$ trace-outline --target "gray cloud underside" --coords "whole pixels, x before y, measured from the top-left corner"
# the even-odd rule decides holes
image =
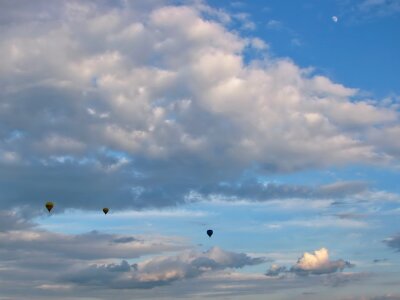
[[[198,190],[200,198],[212,195],[217,195],[228,198],[231,197],[242,199],[247,199],[255,201],[262,201],[274,199],[296,198],[319,199],[336,199],[363,193],[368,190],[368,183],[356,181],[340,182],[336,182],[331,184],[312,187],[313,186],[301,186],[267,183],[266,185],[255,180],[246,180],[241,182],[231,184],[227,183],[206,186]]]
[[[95,287],[102,290],[113,289],[146,289],[170,284],[174,282],[198,277],[206,273],[260,264],[264,262],[264,258],[253,258],[243,253],[237,253],[223,250],[215,247],[203,253],[190,250],[191,246],[179,238],[156,236],[136,237],[102,233],[95,231],[83,234],[76,235],[53,233],[30,226],[16,226],[23,223],[17,215],[1,211],[1,215],[11,223],[0,232],[0,239],[2,243],[0,250],[0,274],[3,280],[0,284],[1,289],[20,295],[18,290],[23,291],[32,290],[46,292],[64,291],[68,293],[79,293],[82,289],[89,293]],[[126,259],[136,259],[141,257],[155,254],[159,256],[133,263],[128,263]],[[169,256],[165,253],[172,252],[179,252],[174,256]]]
[[[331,274],[340,271],[342,271],[346,268],[351,268],[356,265],[342,259],[337,260],[333,261],[329,259],[329,253],[326,248],[322,248],[319,250],[317,250],[312,253],[304,253],[303,256],[298,259],[297,263],[292,266],[288,269],[284,266],[280,266],[275,264],[271,266],[269,270],[268,270],[265,275],[274,277],[283,274],[288,273],[292,273],[301,276],[316,275]]]
[[[286,273],[293,273],[300,276],[317,275],[329,274],[334,273],[338,271],[342,271],[345,268],[350,268],[355,266],[349,262],[342,260],[333,261],[328,263],[327,265],[321,266],[317,268],[309,270],[306,270],[300,267],[294,266],[289,269],[289,270],[284,266],[272,267],[267,271],[265,275],[273,277],[283,275]]]
[[[384,164],[397,161],[400,147],[394,136],[399,129],[397,112],[389,106],[378,106],[371,102],[356,100],[357,90],[336,83],[307,69],[301,69],[288,59],[270,58],[266,52],[263,59],[246,66],[243,62],[243,51],[260,50],[256,43],[226,29],[229,15],[200,3],[184,6],[166,6],[162,0],[143,3],[119,1],[40,1],[34,6],[28,1],[7,1],[0,14],[1,27],[0,56],[9,58],[0,62],[0,181],[4,191],[0,200],[7,205],[37,205],[45,199],[58,201],[65,207],[90,208],[107,201],[137,208],[152,206],[156,207],[180,203],[190,191],[249,195],[247,187],[232,188],[248,170],[255,170],[254,176],[352,163]],[[280,195],[329,193],[319,190],[270,186],[256,188],[252,196],[258,199],[266,199],[275,193]],[[232,183],[231,187],[219,187],[220,182]]]
[[[0,250],[2,257],[2,263],[16,263],[21,266],[32,267],[39,267],[44,263],[48,266],[58,263],[68,265],[71,261],[88,260],[96,260],[122,258],[128,259],[137,258],[141,256],[185,249],[189,246],[178,238],[156,237],[141,238],[127,237],[122,237],[118,235],[100,233],[95,231],[79,235],[71,235],[52,233],[40,230],[14,230],[0,233],[3,246]],[[125,239],[124,243],[120,243],[121,239]]]
[[[214,184],[219,180],[212,175],[196,182],[192,177],[177,178],[175,171],[171,166],[166,166],[164,170],[154,170],[146,176],[133,173],[136,166],[130,163],[116,167],[118,163],[114,160],[110,159],[102,164],[89,162],[78,164],[71,162],[53,162],[46,165],[26,166],[4,166],[0,171],[0,187],[2,191],[0,202],[3,208],[22,207],[26,215],[35,215],[43,212],[43,206],[46,201],[55,201],[54,213],[58,213],[70,208],[97,210],[101,207],[112,207],[114,211],[129,208],[158,208],[177,205],[189,201],[206,201],[215,196],[233,201],[237,199],[245,199],[251,201],[264,201],[276,199],[298,198],[309,199],[341,199],[347,196],[361,195],[369,190],[368,184],[364,182],[337,182],[332,184],[320,186],[299,186],[276,184],[263,184],[252,180],[234,182],[227,184]]]
[[[310,270],[306,270],[300,267],[293,266],[290,270],[290,272],[292,272],[296,274],[301,276],[314,275],[327,274],[334,273],[338,271],[342,271],[345,268],[350,268],[354,266],[354,265],[349,262],[342,260],[336,260],[338,261],[333,261],[329,262],[329,264]]]
[[[2,279],[0,286],[3,296],[12,299],[28,298],[33,299],[50,299],[65,300],[86,298],[91,299],[132,299],[132,293],[141,298],[161,298],[171,299],[182,297],[207,297],[216,298],[277,293],[291,289],[301,289],[317,285],[328,286],[341,286],[363,279],[363,274],[321,274],[314,276],[301,276],[276,279],[259,274],[234,273],[233,270],[264,263],[268,260],[260,257],[251,257],[243,253],[236,253],[215,247],[205,252],[186,250],[192,248],[179,238],[154,236],[133,236],[101,233],[96,231],[77,235],[53,233],[38,229],[35,224],[25,223],[18,214],[1,211],[1,217],[9,222],[7,227],[3,227],[0,236],[2,243],[0,250],[0,275]],[[146,259],[139,258],[150,254],[157,255]],[[153,289],[150,294],[141,290]],[[338,261],[330,261],[329,264],[336,265]],[[135,258],[135,264],[128,261]],[[166,285],[174,285],[168,289]],[[172,255],[165,252],[177,253]]]
[[[381,296],[370,298],[372,300],[400,300],[400,296],[394,295],[383,295],[385,296]]]
[[[398,234],[394,236],[388,238],[383,241],[386,245],[394,249],[398,252],[400,252],[400,234]]]
[[[177,281],[172,283],[171,286],[160,286],[151,290],[151,293],[146,289],[108,289],[108,290],[95,287],[72,286],[67,284],[55,284],[51,283],[34,287],[31,285],[27,286],[30,290],[27,294],[18,289],[15,293],[16,297],[26,296],[30,299],[54,299],[61,300],[84,299],[103,299],[130,300],[134,297],[141,299],[188,299],[192,298],[197,299],[233,299],[264,299],[261,297],[277,297],[278,295],[282,298],[286,296],[288,292],[299,295],[298,299],[308,299],[300,296],[306,291],[316,286],[331,287],[329,288],[342,287],[359,282],[366,279],[367,275],[363,274],[333,274],[314,277],[299,277],[287,280],[287,279],[272,280],[256,278],[242,278],[238,274],[228,273],[224,273],[219,277],[214,277],[203,276],[189,280]],[[7,295],[14,289],[10,285],[1,290]],[[19,299],[12,296],[8,299]],[[59,296],[61,290],[63,295]],[[326,294],[319,294],[320,297]],[[59,288],[55,291],[53,288]],[[325,299],[333,299],[328,297]]]
[[[215,247],[203,253],[191,252],[183,253],[177,256],[167,257],[156,257],[146,261],[131,265],[126,261],[122,261],[120,264],[94,265],[64,275],[62,279],[64,281],[86,286],[98,286],[102,288],[129,289],[134,289],[151,288],[168,284],[178,280],[188,279],[197,277],[206,272],[221,270],[229,268],[241,268],[245,266],[254,265],[264,262],[263,258],[251,258],[245,254],[225,251],[217,247]]]

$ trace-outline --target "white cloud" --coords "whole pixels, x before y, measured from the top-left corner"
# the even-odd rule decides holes
[[[267,272],[266,275],[274,277],[279,275],[282,273],[293,273],[300,276],[315,275],[321,275],[334,273],[338,271],[341,271],[345,268],[350,268],[355,266],[349,262],[342,260],[331,261],[329,258],[329,254],[328,249],[322,248],[311,253],[305,252],[292,267],[288,271],[285,266],[280,266],[274,263]]]
[[[293,267],[292,265],[291,271],[297,274],[302,275],[315,274],[319,275],[320,274],[333,273],[340,270],[340,271],[347,267],[353,267],[350,263],[342,260],[332,261],[329,260],[329,253],[326,248],[322,248],[311,253],[305,252],[303,255]]]
[[[110,156],[98,154],[100,149],[121,153],[130,159],[113,169],[113,175],[121,179],[105,185],[103,195],[124,192],[124,202],[135,206],[162,206],[180,202],[190,192],[210,183],[236,178],[256,163],[260,172],[285,172],[352,163],[382,164],[397,160],[398,154],[395,136],[398,117],[395,110],[352,99],[358,91],[301,68],[289,60],[264,56],[263,60],[244,65],[244,51],[248,45],[263,51],[267,44],[257,38],[247,39],[227,29],[221,20],[222,12],[201,4],[177,6],[165,6],[157,0],[145,4],[127,3],[123,6],[108,6],[102,2],[59,2],[51,6],[59,20],[48,16],[43,20],[30,11],[15,22],[5,20],[0,45],[0,55],[9,59],[1,61],[0,82],[2,86],[0,163],[7,164],[0,175],[6,178],[11,168],[18,183],[35,171],[48,172],[55,166],[54,158],[61,155],[72,159],[58,161],[51,189],[58,189],[50,196],[67,197],[72,184],[65,184],[70,178],[65,174],[79,174],[91,164],[79,163],[84,161],[99,165],[107,164]],[[29,182],[36,194],[47,194],[41,182],[43,177],[38,173]],[[6,193],[19,200],[12,203],[23,203],[29,198],[17,193],[22,188],[14,188]],[[91,187],[103,168],[93,169],[85,186]],[[6,138],[16,130],[23,132],[21,138],[10,140]],[[129,192],[129,184],[144,191],[136,194]],[[250,16],[241,14],[234,17],[246,21]],[[10,13],[18,10],[11,5]],[[11,162],[20,166],[12,169]],[[67,166],[71,172],[61,171]]]

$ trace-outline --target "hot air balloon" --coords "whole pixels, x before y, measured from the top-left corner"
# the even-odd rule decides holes
[[[104,215],[105,214],[107,214],[109,210],[108,208],[103,208]]]
[[[47,202],[45,205],[45,206],[49,212],[51,211],[54,206],[53,202]]]
[[[207,229],[207,234],[210,238],[213,234],[213,230],[209,229],[208,231]]]

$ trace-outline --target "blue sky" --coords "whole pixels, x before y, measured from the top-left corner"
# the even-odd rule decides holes
[[[245,34],[257,36],[268,42],[274,55],[289,57],[302,67],[314,67],[318,72],[326,75],[332,79],[351,87],[361,88],[364,92],[368,92],[377,97],[386,97],[390,95],[399,93],[399,63],[397,57],[400,47],[400,42],[396,37],[399,33],[398,6],[395,10],[396,0],[390,8],[390,1],[379,1],[374,5],[372,0],[370,5],[362,8],[368,1],[331,1],[314,1],[298,2],[294,1],[269,1],[261,3],[257,1],[239,1],[233,4],[229,1],[210,1],[211,4],[234,13],[248,14],[249,21],[255,25],[254,29],[244,29]],[[337,16],[338,22],[333,22],[332,16]],[[382,17],[378,11],[385,11]],[[385,80],[382,80],[382,74],[385,74]]]
[[[400,2],[396,0],[262,1],[63,1],[1,1],[0,4],[0,184],[0,255],[0,299],[161,299],[369,299],[400,299],[398,266],[400,262],[400,188],[398,184],[400,151],[399,28]],[[50,214],[43,205],[49,200],[56,204]],[[207,228],[215,231],[210,239],[206,234]],[[106,216],[102,211],[103,207],[111,208]]]

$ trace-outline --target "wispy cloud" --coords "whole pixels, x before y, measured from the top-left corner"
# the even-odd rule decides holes
[[[365,0],[360,3],[358,7],[361,11],[382,16],[398,13],[400,12],[400,1],[396,0]]]
[[[300,219],[272,223],[268,224],[264,224],[265,227],[272,229],[281,229],[287,227],[297,227],[320,228],[326,228],[324,227],[333,228],[357,228],[362,229],[362,228],[366,229],[372,226],[370,223],[363,221],[348,219],[343,219],[341,220],[336,218],[330,217],[320,217],[322,218]]]

